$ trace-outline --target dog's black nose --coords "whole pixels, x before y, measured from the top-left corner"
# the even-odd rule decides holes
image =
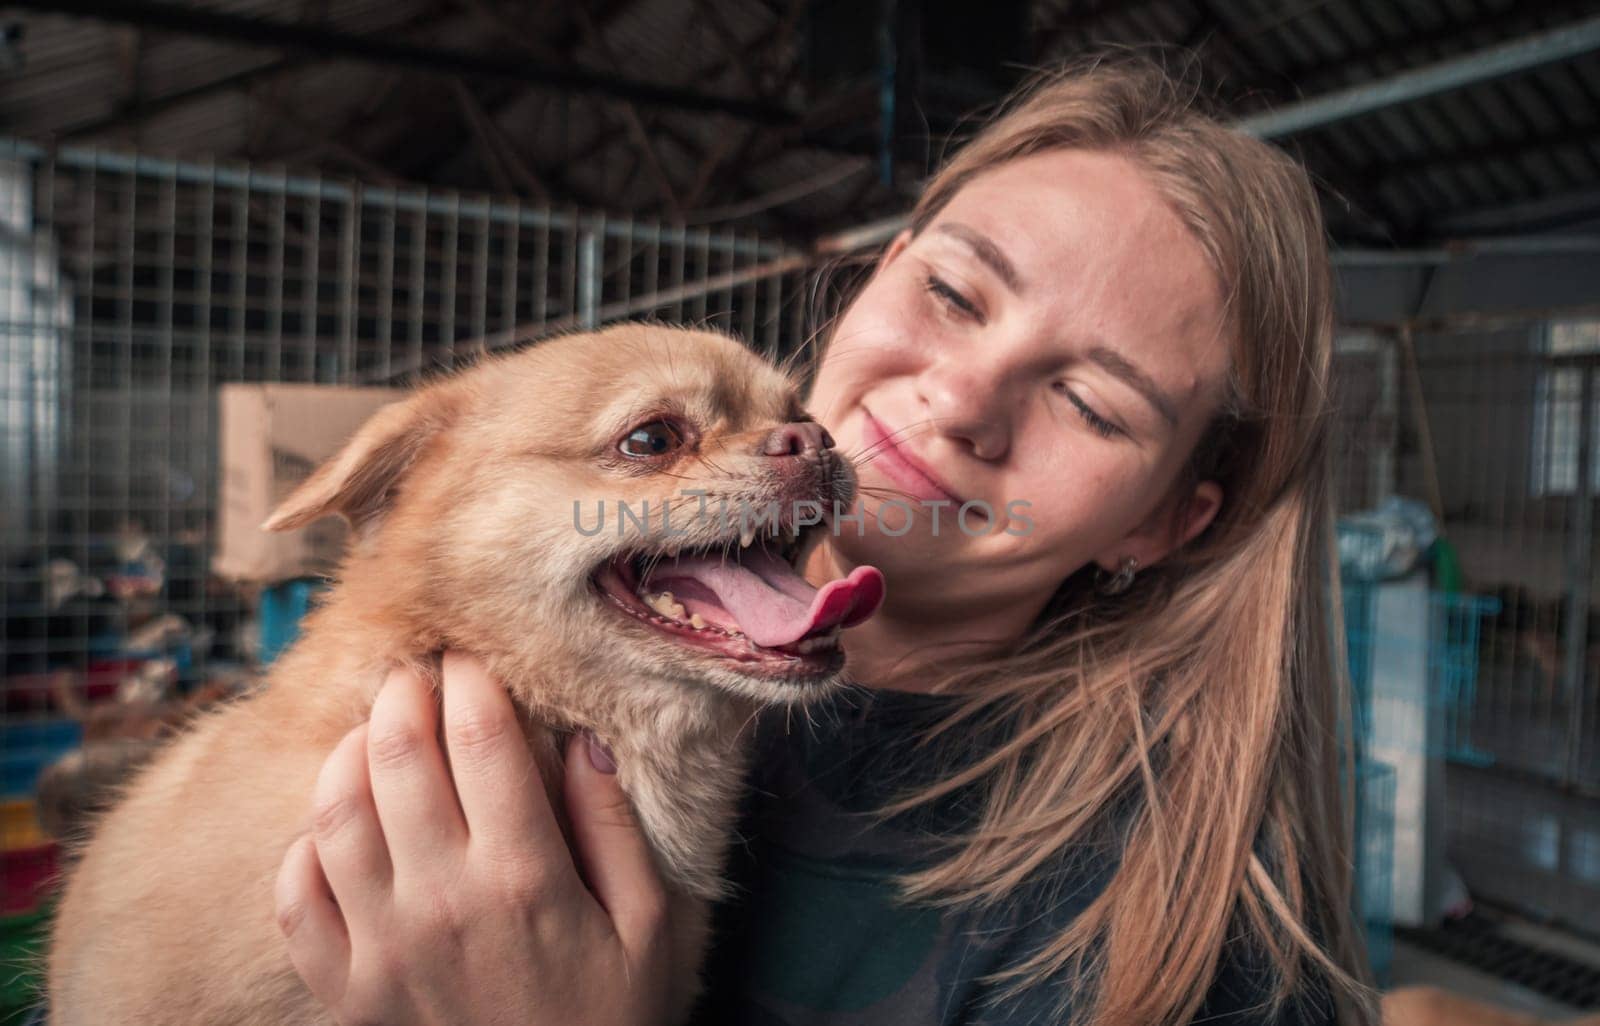
[[[793,456],[813,454],[834,447],[834,440],[820,424],[812,421],[801,421],[782,425],[770,434],[763,445],[762,452],[769,456]]]

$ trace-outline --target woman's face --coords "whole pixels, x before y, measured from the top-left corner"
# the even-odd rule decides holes
[[[910,601],[930,614],[943,606],[953,618],[993,609],[1019,610],[1030,620],[1063,579],[1092,560],[1113,572],[1129,556],[1147,567],[1205,527],[1221,502],[1220,488],[1210,481],[1176,495],[1174,484],[1222,396],[1228,361],[1219,284],[1199,244],[1129,159],[1101,152],[1057,150],[1012,161],[971,180],[917,238],[903,232],[886,250],[870,282],[837,323],[810,397],[810,409],[858,464],[866,519],[862,535],[851,521],[835,526],[834,560],[877,565],[888,575],[890,603]],[[972,507],[962,526],[955,514],[963,502],[986,503]]]

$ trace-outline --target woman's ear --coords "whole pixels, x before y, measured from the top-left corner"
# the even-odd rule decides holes
[[[1122,539],[1096,562],[1109,573],[1116,573],[1128,557],[1133,557],[1141,568],[1153,566],[1200,534],[1212,522],[1222,505],[1223,493],[1221,485],[1214,481],[1205,481],[1196,485],[1190,494],[1160,508],[1140,527]]]
[[[453,418],[455,391],[447,385],[431,387],[404,400],[383,407],[361,426],[351,440],[291,493],[261,526],[266,531],[293,530],[329,515],[343,515],[357,532],[364,532],[386,510],[401,479],[426,446]]]
[[[1205,481],[1198,484],[1189,498],[1179,506],[1174,515],[1173,530],[1174,543],[1172,549],[1180,548],[1196,537],[1211,524],[1222,505],[1223,493],[1221,485],[1214,481]]]

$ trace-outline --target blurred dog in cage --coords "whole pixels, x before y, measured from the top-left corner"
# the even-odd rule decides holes
[[[136,770],[208,708],[239,693],[245,682],[227,678],[211,679],[188,695],[176,695],[177,665],[169,659],[149,660],[122,681],[113,700],[91,703],[85,699],[82,675],[69,669],[52,672],[49,686],[56,709],[79,722],[83,728],[82,744],[42,770],[37,785],[37,814],[41,828],[51,837],[64,841],[82,840],[96,815],[113,804]]]
[[[1572,699],[1567,690],[1565,667],[1569,601],[1566,597],[1540,598],[1523,586],[1507,584],[1494,590],[1500,606],[1496,615],[1486,622],[1483,650],[1490,658],[1498,658],[1528,672],[1527,687],[1520,696],[1523,700],[1540,702],[1546,709],[1567,711]],[[1592,608],[1585,612],[1585,649],[1581,664],[1582,686],[1591,691],[1600,687],[1600,615]]]
[[[457,649],[478,655],[524,711],[526,736],[570,847],[570,826],[561,808],[564,738],[585,729],[609,745],[670,894],[674,960],[673,1021],[683,1021],[698,994],[711,902],[725,893],[724,865],[745,766],[744,734],[761,705],[802,703],[836,681],[844,663],[838,632],[869,617],[883,597],[882,574],[863,566],[817,590],[797,570],[827,528],[801,507],[832,511],[854,500],[855,472],[800,405],[791,379],[733,340],[712,333],[626,324],[597,334],[561,336],[439,382],[381,410],[271,516],[266,527],[289,530],[338,513],[354,525],[340,579],[258,692],[207,715],[153,759],[96,827],[66,881],[47,958],[53,1026],[320,1023],[330,1021],[295,974],[275,917],[273,883],[287,847],[313,827],[312,792],[323,762],[346,733],[365,720],[389,670],[406,664],[439,686],[438,652]],[[710,514],[696,491],[779,516],[756,531],[745,518]],[[625,531],[619,502],[637,514]]]

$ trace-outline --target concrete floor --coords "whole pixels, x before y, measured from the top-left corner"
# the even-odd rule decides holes
[[[1397,939],[1394,946],[1392,966],[1392,986],[1432,985],[1505,1010],[1544,1017],[1558,1022],[1583,1011],[1555,1001],[1543,995],[1410,945]],[[1600,966],[1600,947],[1574,938],[1567,934],[1551,934],[1533,927],[1518,927],[1531,933],[1518,939]]]

